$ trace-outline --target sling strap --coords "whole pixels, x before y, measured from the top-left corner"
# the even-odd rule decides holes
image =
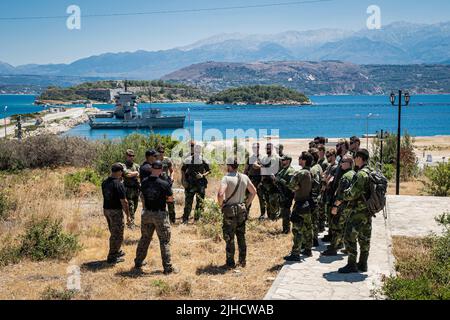
[[[237,184],[234,190],[230,196],[229,197],[229,198],[224,201],[224,205],[235,195],[239,188],[241,181],[241,176],[238,172],[237,177],[238,179]]]

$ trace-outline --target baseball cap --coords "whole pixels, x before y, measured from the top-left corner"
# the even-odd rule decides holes
[[[155,169],[162,169],[163,167],[163,166],[162,162],[158,160],[159,161],[155,161],[152,165],[152,168]]]
[[[127,155],[130,156],[135,156],[135,152],[131,149],[128,149],[126,152]]]

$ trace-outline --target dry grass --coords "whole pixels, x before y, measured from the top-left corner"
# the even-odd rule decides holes
[[[256,219],[259,215],[257,201],[255,201],[248,227],[248,259],[246,268],[228,272],[222,267],[225,261],[225,242],[202,238],[194,224],[184,226],[177,223],[172,229],[172,248],[173,262],[182,271],[177,275],[163,276],[158,239],[154,238],[150,248],[146,266],[142,274],[132,270],[136,247],[140,234],[140,230],[126,230],[124,248],[126,261],[114,267],[108,266],[104,261],[107,254],[109,235],[101,207],[101,199],[97,196],[76,197],[68,198],[63,189],[63,176],[74,169],[66,169],[29,171],[18,176],[5,176],[0,183],[0,187],[9,189],[10,193],[18,202],[17,209],[9,220],[0,224],[0,242],[5,236],[19,234],[22,230],[23,224],[33,215],[45,215],[50,213],[56,217],[62,217],[65,229],[79,234],[83,250],[70,262],[51,261],[37,262],[23,261],[19,264],[3,267],[0,273],[0,299],[40,299],[50,292],[64,293],[67,279],[67,268],[72,265],[81,267],[81,283],[82,291],[74,296],[75,299],[262,299],[272,283],[283,262],[282,257],[289,251],[291,244],[291,236],[281,235],[281,221],[260,223]],[[214,199],[219,181],[211,181],[207,196]],[[176,208],[178,219],[182,214],[181,200]]]
[[[427,194],[423,191],[424,185],[424,183],[420,181],[426,179],[425,177],[421,177],[421,178],[405,182],[401,182],[400,187],[400,195],[421,196],[425,195]],[[395,195],[396,193],[396,186],[395,181],[391,181],[388,185],[388,194],[391,195]]]
[[[398,236],[393,236],[393,254],[397,261],[396,266],[397,271],[402,269],[403,273],[402,276],[413,279],[424,273],[424,269],[423,268],[429,264],[431,260],[432,239],[428,238],[421,238]]]

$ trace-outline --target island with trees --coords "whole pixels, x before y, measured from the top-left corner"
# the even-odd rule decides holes
[[[280,86],[274,85],[257,85],[253,86],[245,86],[227,89],[211,96],[208,102],[210,104],[223,104],[246,105],[258,105],[262,104],[267,105],[310,105],[311,103],[310,99],[303,94],[295,90]]]

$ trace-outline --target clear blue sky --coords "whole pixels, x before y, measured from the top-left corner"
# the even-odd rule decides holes
[[[253,34],[258,33],[269,34],[291,30],[306,30],[324,28],[339,28],[355,30],[365,28],[367,16],[366,10],[369,5],[375,4],[381,7],[383,24],[399,21],[423,23],[436,23],[450,20],[450,1],[446,0],[335,0],[331,2],[305,4],[277,7],[210,12],[183,13],[142,16],[91,18],[82,18],[82,30],[70,31],[66,28],[66,19],[31,20],[23,21],[0,21],[0,60],[15,65],[30,63],[67,63],[87,56],[109,52],[145,50],[161,50],[189,44],[215,34],[236,32]],[[0,18],[32,16],[66,16],[66,8],[73,3],[80,6],[83,14],[95,14],[206,8],[288,2],[294,0],[190,0],[121,0],[37,0],[1,0],[0,5]]]

